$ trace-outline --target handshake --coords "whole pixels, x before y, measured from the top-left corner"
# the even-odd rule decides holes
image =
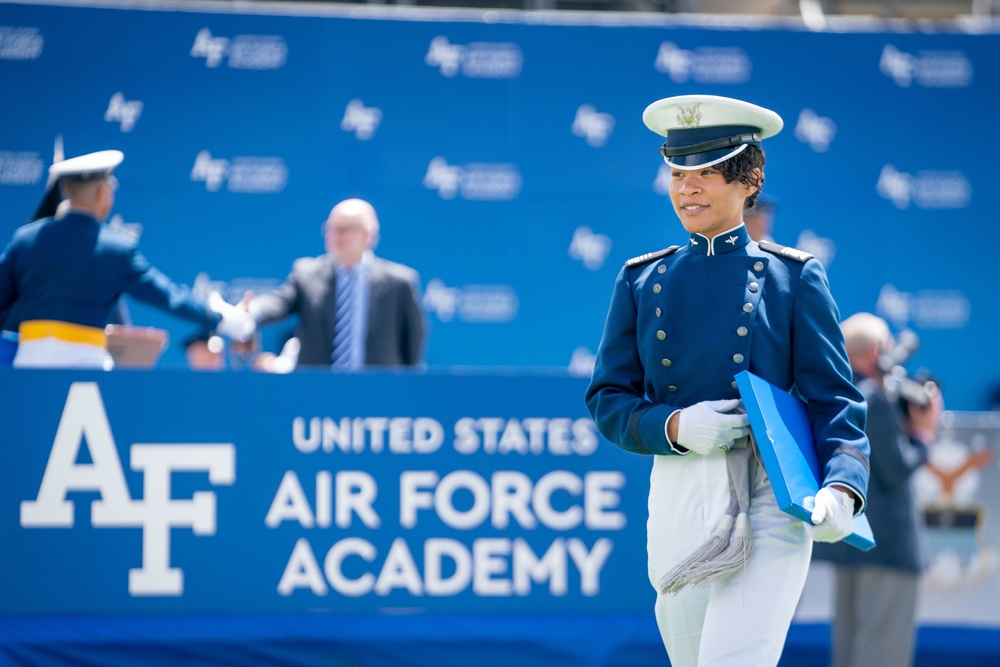
[[[216,326],[216,332],[238,343],[244,343],[250,340],[257,330],[257,325],[255,320],[248,311],[249,294],[236,306],[232,305],[225,301],[218,292],[214,291],[209,295],[207,304],[210,311],[220,315],[221,319]]]

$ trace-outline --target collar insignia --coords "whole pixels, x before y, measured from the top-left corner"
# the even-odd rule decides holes
[[[735,243],[738,238],[738,237],[734,235],[727,238],[725,242],[732,245],[735,245]]]

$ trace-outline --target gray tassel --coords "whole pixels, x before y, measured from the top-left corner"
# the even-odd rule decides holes
[[[699,571],[726,550],[730,543],[730,537],[734,529],[735,515],[738,506],[733,505],[727,513],[722,518],[710,537],[688,557],[659,579],[657,584],[660,592],[673,594],[678,592],[688,585],[697,583]]]
[[[753,549],[752,532],[748,514],[741,512],[737,517],[733,534],[727,549],[710,562],[703,565],[698,572],[698,581],[694,582],[696,586],[706,586],[726,578],[745,567]]]
[[[658,580],[657,587],[663,593],[676,594],[687,586],[705,586],[724,579],[744,567],[752,552],[753,542],[749,515],[751,487],[756,471],[756,459],[750,446],[727,450],[726,458],[730,495],[730,504],[727,511],[710,537],[689,556]]]

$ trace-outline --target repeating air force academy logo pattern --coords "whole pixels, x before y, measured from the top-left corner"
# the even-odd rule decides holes
[[[828,150],[837,132],[837,127],[832,119],[817,115],[813,110],[806,108],[800,112],[794,131],[794,137],[810,146],[815,152],[822,153]]]
[[[901,51],[891,44],[887,44],[883,49],[879,63],[880,71],[892,79],[901,87],[908,87],[915,83],[926,88],[946,88],[967,87],[972,84],[974,72],[973,65],[967,56],[961,51],[936,51],[924,50],[914,54]]]
[[[598,112],[592,104],[582,104],[577,109],[571,129],[574,135],[584,138],[589,145],[595,147],[600,147],[605,145],[614,128],[615,118],[611,114]]]
[[[876,312],[891,323],[898,329],[914,326],[920,329],[960,329],[968,323],[971,311],[971,305],[967,297],[958,290],[922,290],[914,293],[899,291],[893,284],[886,284],[881,288],[876,304]]]
[[[208,150],[202,150],[196,157],[194,165],[190,174],[191,181],[201,181],[205,183],[206,190],[211,191],[218,191],[221,187],[228,175],[229,169],[229,161],[221,159],[214,159]]]
[[[515,165],[507,163],[470,163],[464,166],[450,165],[445,158],[438,156],[431,160],[422,182],[426,188],[437,191],[441,199],[453,199],[457,196],[467,200],[494,201],[514,200],[519,195],[522,183],[521,174]]]
[[[119,91],[112,96],[104,116],[104,121],[120,123],[121,132],[129,132],[133,129],[141,114],[144,106],[142,101],[136,100],[126,100],[123,93]]]
[[[190,56],[205,58],[206,67],[213,68],[219,67],[225,60],[228,67],[234,69],[259,70],[268,70],[281,69],[287,62],[288,48],[283,37],[276,35],[237,35],[232,38],[213,35],[208,27],[199,30],[190,51]]]
[[[201,57],[205,58],[206,66],[210,68],[218,67],[227,53],[229,45],[229,39],[224,37],[213,37],[209,28],[203,28],[197,34],[193,45],[190,52],[191,57]]]
[[[890,201],[899,209],[906,209],[912,204],[921,209],[958,209],[968,207],[971,200],[971,185],[962,172],[954,171],[922,171],[915,174],[911,174],[899,171],[891,164],[887,164],[882,167],[876,187],[879,195]]]
[[[608,236],[601,234],[595,234],[588,226],[582,226],[575,229],[568,252],[571,258],[581,261],[586,269],[596,271],[603,267],[612,247],[612,239]]]
[[[383,115],[381,109],[374,107],[366,107],[361,99],[352,99],[347,105],[340,126],[342,130],[353,133],[358,140],[365,141],[373,138],[381,122]]]
[[[523,54],[518,44],[505,42],[477,42],[464,45],[452,44],[446,36],[436,36],[431,42],[424,60],[427,65],[437,68],[444,77],[454,77],[460,74],[469,78],[485,78],[496,79],[515,78],[520,75],[523,64]]]
[[[71,385],[36,499],[21,502],[20,522],[21,528],[74,528],[75,502],[66,498],[69,492],[97,492],[101,497],[90,504],[90,522],[94,528],[142,528],[142,566],[128,571],[128,592],[134,596],[178,596],[183,594],[183,570],[171,567],[170,533],[173,528],[190,528],[197,536],[210,536],[216,533],[217,495],[211,491],[196,491],[190,499],[174,499],[170,491],[174,473],[207,473],[210,485],[232,485],[235,480],[235,446],[230,443],[193,444],[159,443],[131,444],[129,467],[143,475],[143,498],[133,498],[130,494],[104,405],[96,383],[75,382]],[[77,463],[81,448],[86,443],[91,463]]]
[[[521,77],[525,56],[520,43],[484,41],[457,43],[444,34],[427,33],[425,54],[418,53],[412,67],[430,67],[440,74],[442,86],[459,92],[462,78],[504,80]],[[215,23],[184,31],[177,56],[180,61],[203,60],[207,69],[275,70],[287,66],[290,44],[283,35],[239,34],[230,26]],[[647,66],[669,78],[668,84],[742,85],[751,81],[754,64],[745,50],[723,43],[686,48],[672,41],[658,41],[644,48]],[[867,66],[882,73],[885,87],[946,89],[972,86],[975,74],[971,59],[961,50],[902,49],[892,44],[877,40]],[[410,182],[421,179],[422,185],[444,200],[509,201],[522,196],[522,165],[499,162],[452,163],[442,154],[429,153],[426,171],[408,174]],[[878,174],[872,197],[879,196],[901,212],[910,209],[963,209],[971,206],[971,181],[960,171],[903,170],[887,162]],[[198,145],[188,148],[195,157],[187,178],[211,192],[250,193],[280,193],[286,190],[289,175],[285,157],[219,156]],[[518,311],[517,295],[513,288],[447,287],[439,280],[431,285],[424,302],[441,320],[510,321]],[[836,160],[834,142],[844,143],[851,125],[865,120],[852,117],[835,118],[824,109],[801,107],[794,123],[794,138],[825,158]],[[578,102],[570,124],[564,110],[563,129],[596,150],[615,141],[617,107]],[[910,319],[932,322],[962,322],[963,303],[946,295],[900,295],[889,290],[880,301],[895,312],[906,311]],[[0,147],[0,185],[30,187],[45,182],[49,156],[11,145]],[[40,28],[0,25],[0,61],[37,61],[53,44]],[[146,113],[153,101],[128,98],[126,83],[115,83],[102,120],[116,124],[122,133],[140,132],[151,117]],[[612,248],[612,238],[583,225],[574,228],[567,255],[589,272],[603,269]],[[349,93],[339,127],[362,143],[376,139],[384,119],[383,109]],[[810,252],[828,267],[837,252],[832,242],[805,229],[795,245]],[[662,196],[669,196],[670,167],[660,162],[651,189]],[[686,127],[696,127],[703,121],[698,106],[676,109],[677,120]],[[190,43],[189,58],[182,51]]]
[[[228,192],[243,193],[272,194],[284,191],[288,178],[288,172],[283,157],[236,157],[231,160],[213,158],[212,154],[205,149],[197,154],[190,176],[191,181],[204,182],[207,191],[219,191],[224,183]]]
[[[434,313],[440,322],[450,322],[456,320],[474,323],[501,323],[510,322],[517,318],[519,307],[518,294],[511,285],[469,285],[462,287],[449,287],[440,278],[433,278],[428,283],[422,299],[422,306],[429,312]]]
[[[691,50],[680,49],[674,42],[663,42],[660,46],[653,65],[657,71],[665,73],[676,83],[692,82],[702,84],[739,84],[747,82],[750,78],[752,70],[751,60],[743,50],[735,47],[701,47]]]
[[[0,151],[0,185],[34,185],[43,180],[46,168],[46,163],[37,152],[26,152]]]
[[[36,60],[41,56],[44,45],[44,38],[37,28],[28,27],[0,26],[0,60],[19,61]]]

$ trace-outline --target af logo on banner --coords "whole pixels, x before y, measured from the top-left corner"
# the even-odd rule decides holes
[[[130,448],[130,468],[143,473],[143,498],[131,498],[97,383],[77,382],[71,385],[36,499],[23,501],[20,508],[21,528],[72,528],[74,523],[74,501],[66,499],[69,491],[99,492],[100,498],[91,503],[91,525],[96,528],[142,528],[142,566],[129,571],[128,590],[132,596],[180,596],[183,592],[183,570],[170,567],[170,532],[172,528],[191,528],[196,536],[215,535],[217,514],[216,495],[210,491],[196,491],[191,499],[180,500],[171,498],[171,475],[176,472],[206,472],[213,485],[233,485],[235,478],[235,449],[232,443],[192,444],[158,443],[132,444]],[[77,463],[80,447],[86,441],[92,463]]]
[[[138,100],[126,100],[123,93],[119,91],[112,96],[104,116],[104,121],[119,123],[122,132],[130,132],[135,126],[140,116],[143,109],[144,103]]]

